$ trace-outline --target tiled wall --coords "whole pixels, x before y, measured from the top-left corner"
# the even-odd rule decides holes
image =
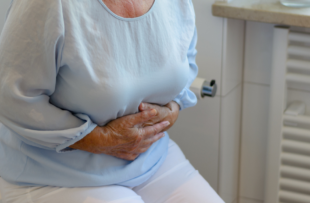
[[[269,97],[271,73],[272,59],[273,26],[275,25],[255,22],[246,22],[246,33],[244,75],[243,109],[242,118],[242,131],[240,177],[240,203],[262,203],[264,198],[265,170],[267,144],[268,112],[270,96]]]
[[[241,155],[240,182],[240,203],[263,203],[264,199],[265,177],[267,149],[268,117],[270,94],[270,84],[272,64],[273,26],[275,25],[255,22],[246,22],[245,66],[244,71],[244,85],[243,100],[242,129]],[[300,100],[307,103],[307,114],[310,115],[310,91],[305,91],[289,88],[287,96],[288,104],[293,101]]]
[[[238,196],[239,166],[240,133],[241,121],[242,97],[242,84],[244,41],[244,21],[229,19],[224,20],[223,50],[222,73],[221,104],[220,135],[220,152],[219,175],[219,193],[226,203],[232,203],[236,201]]]
[[[238,195],[239,167],[239,160],[240,132],[241,118],[242,84],[238,84],[231,92],[221,98],[221,112],[220,145],[220,154],[219,177],[219,193],[220,195],[226,203],[232,203],[236,200]]]

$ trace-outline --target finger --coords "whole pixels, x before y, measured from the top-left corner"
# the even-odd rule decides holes
[[[146,122],[142,124],[143,127],[152,126],[155,124],[152,122]]]
[[[170,111],[170,109],[166,106],[162,106],[146,103],[141,103],[144,104],[139,106],[143,106],[143,109],[155,109],[157,110],[157,114],[156,117],[153,118],[151,123],[157,123],[164,120],[164,119],[166,120],[168,119],[165,119],[168,115]],[[142,112],[144,111],[142,110],[141,110]],[[144,126],[146,126],[145,124]]]
[[[137,149],[137,152],[140,154],[144,153],[148,150],[150,146],[148,146],[146,147]]]
[[[133,151],[128,151],[122,153],[127,154],[138,155],[147,151],[151,145],[147,145],[143,146],[139,146],[139,148],[138,148]]]
[[[139,106],[139,110],[142,111],[153,109],[156,109],[158,106],[147,103],[141,103]]]
[[[163,132],[160,133],[147,139],[142,143],[141,142],[141,146],[138,150],[147,148],[148,149],[151,145],[159,140],[165,136],[165,133]]]
[[[170,125],[170,122],[168,121],[163,121],[163,122],[156,124],[152,126],[148,126],[144,128],[142,128],[140,129],[141,133],[142,136],[146,139],[152,136],[156,135],[161,132],[168,126]]]
[[[130,125],[130,127],[132,127],[138,124],[141,124],[146,122],[150,120],[159,113],[158,112],[156,109],[152,109],[150,110],[149,110],[137,113],[138,114],[130,115],[128,116],[129,120],[128,121]]]
[[[140,155],[138,154],[123,152],[124,153],[119,153],[116,155],[115,156],[122,159],[130,161],[136,160],[135,159]]]

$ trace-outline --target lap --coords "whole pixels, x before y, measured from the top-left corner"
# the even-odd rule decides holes
[[[218,195],[212,188],[208,183],[199,173],[189,162],[185,157],[178,145],[171,140],[170,139],[168,155],[164,163],[154,176],[149,180],[137,187],[133,188],[134,191],[140,196],[141,196],[145,203],[198,203],[202,202],[207,203],[224,203]]]
[[[64,203],[130,203],[144,203],[140,196],[138,196],[135,192],[128,188],[120,186],[89,187],[81,188],[63,188],[44,186],[46,187],[34,187],[16,186],[6,182],[3,185],[3,180],[0,181],[3,203]]]
[[[51,187],[47,186],[43,187],[35,187],[19,186],[13,185],[2,180],[0,180],[0,190],[4,200],[4,203],[52,203],[56,202],[63,203],[156,203],[186,203],[188,202],[223,203],[223,202],[216,193],[197,171],[193,167],[186,159],[179,147],[172,141],[170,141],[168,155],[166,160],[159,170],[155,173],[153,177],[141,185],[133,188],[129,188],[121,186],[88,187],[84,188],[67,188]]]

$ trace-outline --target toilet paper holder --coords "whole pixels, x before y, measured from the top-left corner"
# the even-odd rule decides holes
[[[217,90],[217,85],[215,80],[211,80],[211,82],[209,82],[202,78],[196,78],[192,84],[190,88],[192,92],[193,91],[199,100],[207,96],[208,97],[215,97]]]

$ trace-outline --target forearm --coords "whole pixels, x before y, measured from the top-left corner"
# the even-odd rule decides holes
[[[162,138],[166,134],[162,133],[166,127],[170,125],[169,121],[165,121],[146,127],[140,127],[146,122],[152,118],[157,115],[157,111],[153,109],[146,111],[135,114],[122,117],[114,120],[110,122],[106,125],[102,127],[97,126],[88,134],[82,139],[69,147],[85,151],[96,154],[105,154],[128,160],[134,160],[139,154],[143,153],[148,150],[151,145],[155,142]]]
[[[96,154],[101,153],[102,153],[102,148],[104,148],[106,146],[101,144],[107,144],[107,140],[106,139],[109,133],[108,132],[106,128],[104,127],[97,126],[87,135],[82,139],[70,146],[69,147],[73,149],[76,149],[85,151]],[[101,152],[99,149],[98,151],[98,146],[101,146]]]

